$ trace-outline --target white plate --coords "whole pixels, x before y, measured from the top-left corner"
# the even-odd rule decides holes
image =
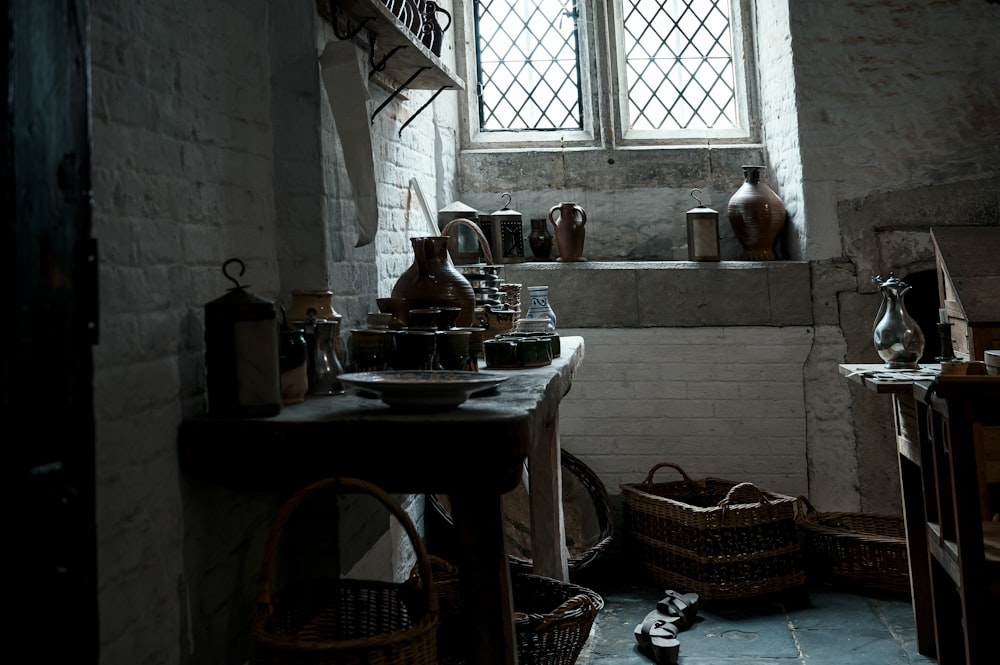
[[[443,409],[457,407],[474,394],[496,387],[509,377],[488,373],[465,371],[407,371],[399,370],[340,374],[338,380],[354,388],[376,394],[387,404],[394,407]]]

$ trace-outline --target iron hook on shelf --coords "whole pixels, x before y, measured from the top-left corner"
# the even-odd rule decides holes
[[[377,18],[374,16],[367,16],[361,17],[360,23],[355,27],[351,28],[350,20],[344,16],[344,22],[345,28],[343,32],[339,29],[339,18],[343,12],[338,3],[334,10],[332,23],[335,36],[339,39],[344,40],[352,39],[359,34],[364,27],[366,23]]]
[[[408,125],[424,110],[435,100],[437,96],[441,94],[444,90],[454,88],[450,85],[447,85],[440,88],[432,95],[428,101],[424,103],[421,107],[414,112],[412,116],[405,121],[400,127],[398,132],[398,136],[402,136],[403,129]]]
[[[375,53],[375,39],[373,35],[370,43],[369,58],[370,69],[369,76],[370,77],[376,72],[382,71],[386,68],[388,61],[394,54],[403,49],[407,48],[407,45],[400,45],[396,46],[389,51],[376,63],[374,59]]]
[[[371,121],[373,125],[375,117],[412,82],[424,71],[431,68],[428,65],[417,69],[404,83],[394,90],[390,96],[377,107],[371,115]]]

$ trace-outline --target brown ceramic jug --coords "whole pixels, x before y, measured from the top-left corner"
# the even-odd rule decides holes
[[[391,298],[405,300],[406,306],[401,308],[397,313],[403,324],[408,325],[405,317],[409,309],[436,307],[460,307],[461,311],[455,323],[456,327],[473,325],[475,302],[475,295],[471,284],[455,267],[448,252],[449,236],[410,237],[414,253],[414,262],[398,279],[392,290]]]
[[[588,260],[583,256],[585,236],[585,226],[587,219],[587,215],[584,209],[575,203],[571,202],[562,202],[549,209],[548,218],[555,228],[554,234],[559,254],[557,261],[570,262],[580,262]]]
[[[786,222],[786,208],[781,198],[760,178],[766,167],[758,165],[743,165],[744,182],[729,200],[727,211],[729,220],[736,236],[742,247],[741,259],[751,261],[771,261],[777,258],[774,249],[775,243]]]

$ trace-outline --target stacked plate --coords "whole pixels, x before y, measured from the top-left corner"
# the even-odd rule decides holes
[[[477,308],[488,305],[496,309],[502,306],[502,295],[499,289],[501,282],[500,270],[503,266],[482,263],[456,266],[469,282],[473,288]]]

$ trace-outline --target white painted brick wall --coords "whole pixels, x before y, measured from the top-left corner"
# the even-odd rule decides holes
[[[560,411],[561,445],[585,461],[601,478],[610,494],[620,494],[620,484],[640,482],[657,462],[674,462],[692,477],[711,476],[754,483],[768,490],[793,495],[808,494],[806,418],[802,386],[804,366],[812,344],[811,327],[726,327],[722,328],[560,329],[561,336],[582,335],[585,343],[585,358]],[[672,469],[659,471],[669,481]]]
[[[100,2],[91,6],[94,125],[94,233],[100,244],[101,343],[94,349],[101,644],[102,663],[237,662],[248,644],[256,568],[278,497],[240,494],[187,479],[177,466],[176,431],[183,414],[204,409],[203,307],[232,286],[219,271],[224,260],[236,256],[247,262],[243,282],[256,295],[287,303],[293,288],[331,289],[345,330],[359,323],[413,258],[407,236],[429,231],[408,189],[410,177],[417,177],[431,206],[437,206],[437,181],[454,182],[455,145],[436,142],[435,111],[428,109],[398,137],[398,125],[427,101],[429,92],[410,92],[406,101],[390,104],[373,126],[382,231],[375,246],[356,249],[350,188],[328,106],[308,58],[296,61],[294,49],[308,54],[317,29],[320,43],[329,30],[299,21],[280,26],[295,34],[269,35],[269,11],[293,11],[281,2],[211,3],[178,0],[167,3]],[[279,87],[291,80],[313,82],[295,92],[314,112],[299,132],[272,133],[272,123],[282,120],[296,103],[272,106],[272,76]],[[280,252],[294,247],[321,248],[314,256],[327,265],[279,273]],[[330,276],[321,283],[300,283],[295,275]],[[284,198],[279,220],[274,188],[294,195]],[[268,49],[270,40],[285,38],[284,51]],[[373,87],[375,106],[389,94]],[[283,66],[280,74],[270,71],[271,56]],[[454,111],[445,111],[441,121],[454,124]],[[422,501],[410,504],[418,519]],[[298,78],[286,68],[305,67]],[[394,564],[409,570],[404,556]],[[298,283],[281,283],[281,273]]]

